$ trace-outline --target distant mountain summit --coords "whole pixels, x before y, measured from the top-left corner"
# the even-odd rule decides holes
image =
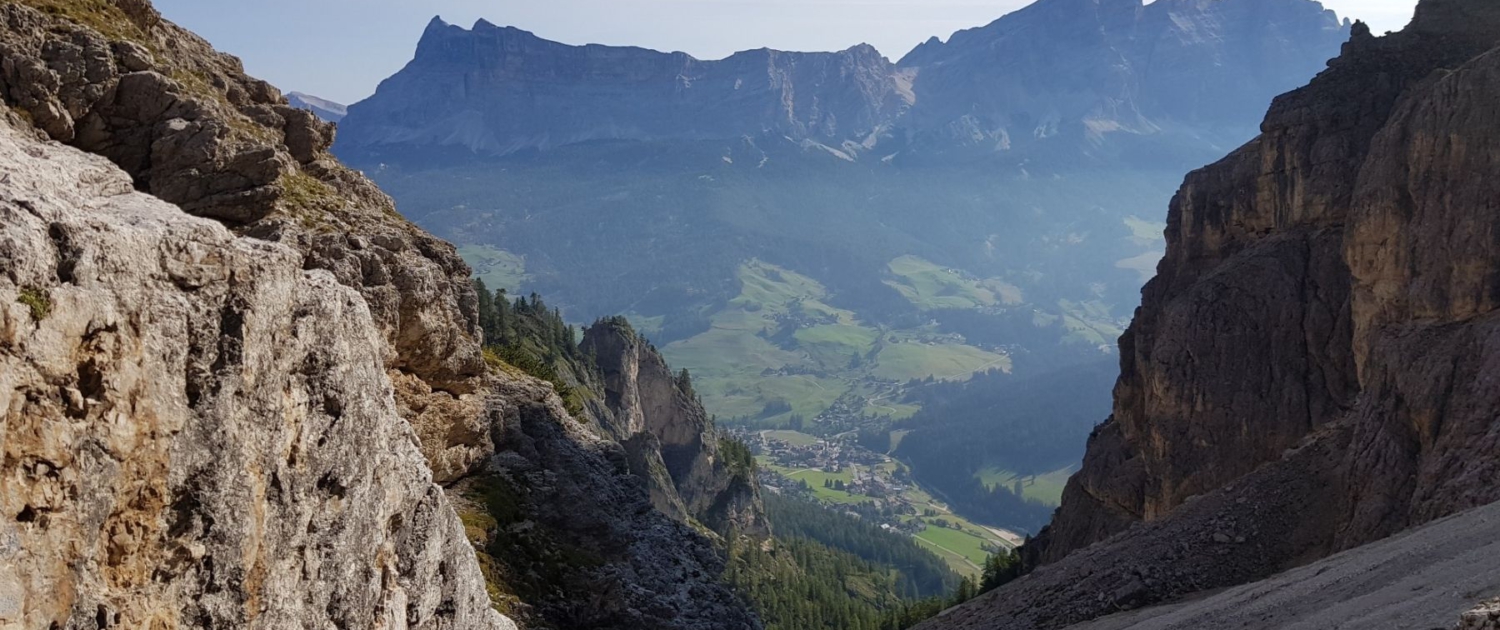
[[[310,111],[326,122],[340,122],[347,114],[347,106],[342,104],[299,92],[291,92],[286,95],[288,101],[291,106]]]
[[[515,28],[501,28],[482,20],[467,30],[435,18],[426,30],[411,64],[382,84],[375,96],[359,104],[347,130],[347,149],[406,144],[455,146],[490,154],[504,154],[526,149],[544,149],[593,140],[699,140],[775,134],[797,139],[835,140],[865,136],[901,114],[914,98],[891,62],[867,45],[836,53],[787,53],[765,49],[740,53],[720,61],[701,61],[686,54],[593,45],[571,46],[545,40]]]
[[[658,141],[769,138],[820,144],[853,158],[870,154],[883,159],[904,151],[939,155],[963,148],[965,156],[1058,148],[1069,160],[1080,151],[1095,153],[1112,137],[1181,136],[1188,145],[1227,126],[1239,131],[1251,125],[1273,95],[1292,88],[1318,71],[1348,37],[1348,25],[1311,0],[1163,0],[1145,6],[1141,0],[1043,0],[981,28],[959,32],[946,43],[933,39],[894,64],[867,44],[836,53],[795,53],[763,49],[739,53],[721,61],[703,61],[686,54],[597,45],[569,46],[481,20],[468,30],[435,18],[424,33],[412,63],[382,84],[374,97],[355,105],[339,139],[343,151],[355,153],[399,146],[450,147],[493,156],[602,140]]]

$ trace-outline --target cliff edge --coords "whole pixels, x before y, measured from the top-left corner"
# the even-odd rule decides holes
[[[1083,470],[1070,482],[1053,524],[1022,550],[1032,574],[926,627],[1052,628],[1252,581],[1500,500],[1497,424],[1500,413],[1500,315],[1500,226],[1494,212],[1500,195],[1483,174],[1494,170],[1500,131],[1492,111],[1500,65],[1500,6],[1477,0],[1424,0],[1407,30],[1378,39],[1359,23],[1340,57],[1306,87],[1276,99],[1257,139],[1215,165],[1191,174],[1172,204],[1167,230],[1169,249],[1130,329],[1121,340],[1122,367],[1113,416],[1093,432]]]

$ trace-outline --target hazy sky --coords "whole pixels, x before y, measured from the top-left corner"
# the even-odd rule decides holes
[[[516,26],[569,44],[598,43],[684,51],[704,59],[721,58],[736,51],[765,47],[787,50],[840,50],[862,42],[872,44],[894,60],[933,35],[945,38],[956,30],[983,25],[1026,4],[1031,0],[251,0],[155,0],[164,16],[206,37],[220,49],[242,57],[250,74],[267,79],[287,91],[298,90],[347,103],[367,97],[381,80],[397,71],[410,59],[420,33],[432,16],[439,13],[449,22],[468,26],[481,16],[499,25]],[[1416,0],[1324,0],[1325,5],[1345,15],[1367,20],[1377,33],[1399,29],[1410,19]]]

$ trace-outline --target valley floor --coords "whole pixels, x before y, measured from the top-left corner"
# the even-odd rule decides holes
[[[761,453],[757,458],[763,470],[771,475],[762,477],[762,484],[789,492],[804,484],[809,495],[829,508],[856,512],[869,521],[889,530],[907,534],[947,562],[959,575],[978,576],[987,557],[998,550],[1014,548],[1024,542],[1024,536],[1008,530],[972,521],[954,513],[948,505],[912,478],[906,465],[888,455],[861,448],[848,439],[822,439],[800,432],[784,430],[763,430],[742,435]]]

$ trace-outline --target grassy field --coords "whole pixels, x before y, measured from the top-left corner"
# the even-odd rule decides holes
[[[1006,356],[955,343],[931,344],[913,341],[886,345],[878,356],[878,364],[873,371],[874,376],[887,380],[904,381],[912,379],[924,379],[930,376],[940,380],[966,380],[976,372],[996,368],[1011,370],[1011,359]]]
[[[1001,298],[979,281],[957,271],[945,268],[915,256],[904,256],[891,261],[889,269],[894,278],[885,283],[894,288],[915,305],[926,310],[951,309],[972,309],[1000,304]]]
[[[1134,271],[1139,274],[1142,284],[1148,281],[1156,275],[1158,264],[1164,255],[1163,251],[1155,250],[1133,257],[1121,260],[1116,263],[1117,268]]]
[[[945,559],[952,555],[957,555],[973,565],[982,566],[989,554],[982,546],[994,543],[969,532],[977,530],[960,531],[929,524],[927,528],[915,536],[918,540],[928,544],[932,548],[946,552]],[[973,571],[972,567],[966,572]]]
[[[476,277],[481,278],[492,292],[503,288],[513,295],[519,295],[523,285],[530,277],[526,274],[524,258],[509,252],[485,245],[470,245],[458,248],[459,254],[474,270]]]
[[[830,473],[819,470],[807,469],[797,470],[763,462],[768,468],[789,479],[806,482],[811,489],[815,497],[823,501],[834,504],[854,504],[868,502],[871,498],[838,490],[824,486],[825,482],[842,481],[847,484],[853,480],[852,471],[846,470],[839,473]]]
[[[907,429],[898,430],[892,431],[890,435],[891,447],[891,451],[894,452],[900,445],[902,441],[911,431]]]
[[[1011,367],[1007,356],[964,345],[962,338],[950,335],[935,341],[918,341],[934,335],[923,331],[887,331],[861,322],[854,313],[828,305],[828,290],[812,278],[761,261],[749,261],[740,268],[741,293],[711,318],[710,331],[673,343],[662,349],[672,366],[690,369],[698,392],[710,410],[719,416],[756,419],[768,427],[784,426],[794,414],[811,420],[849,392],[866,397],[869,412],[903,419],[917,412],[916,407],[892,403],[889,388],[877,381],[901,382],[932,377],[948,380],[964,380],[979,370]],[[945,271],[917,259],[908,265],[924,274],[941,278]],[[800,327],[780,333],[791,338],[771,341],[788,321],[803,322]],[[962,280],[984,294],[986,302],[1000,299],[973,281]],[[920,280],[924,288],[932,282]]]
[[[1124,331],[1119,322],[1111,317],[1109,306],[1096,301],[1090,302],[1075,302],[1061,299],[1058,304],[1061,310],[1064,326],[1068,332],[1064,341],[1103,347],[1113,348]]]
[[[994,468],[986,469],[975,475],[984,485],[992,487],[998,485],[1011,488],[1019,481],[1022,485],[1022,493],[1024,497],[1037,500],[1051,506],[1060,505],[1062,494],[1068,480],[1077,469],[1070,467],[1041,475],[1019,477],[1013,472]]]

